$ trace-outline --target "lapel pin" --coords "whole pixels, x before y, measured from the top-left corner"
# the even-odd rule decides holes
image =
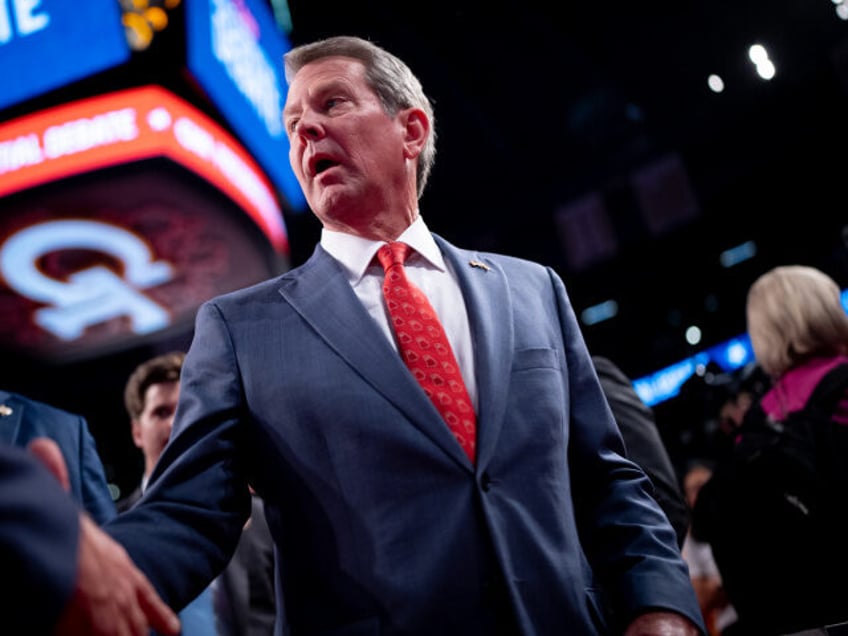
[[[5,404],[0,404],[0,417],[3,417],[11,415],[13,413],[13,409],[8,406]]]
[[[481,269],[485,271],[490,271],[490,267],[485,264],[482,262],[476,260],[473,260],[469,261],[469,266]]]

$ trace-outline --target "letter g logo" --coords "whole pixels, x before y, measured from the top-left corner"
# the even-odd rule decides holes
[[[48,306],[36,310],[34,320],[39,326],[64,340],[73,340],[81,337],[87,327],[121,316],[128,316],[134,334],[146,334],[170,325],[170,316],[165,309],[139,291],[170,281],[173,276],[171,265],[164,261],[156,261],[147,244],[139,237],[127,230],[101,222],[82,220],[57,220],[30,226],[11,236],[0,248],[0,272],[11,287],[20,294]],[[96,266],[73,273],[65,281],[47,276],[38,266],[39,260],[48,253],[65,249],[88,249],[112,255],[124,264],[124,277],[103,266]]]

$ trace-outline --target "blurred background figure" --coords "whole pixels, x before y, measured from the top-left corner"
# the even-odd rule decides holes
[[[707,628],[711,636],[728,636],[739,632],[732,629],[737,617],[736,612],[730,603],[722,584],[721,576],[711,550],[710,544],[697,538],[690,529],[686,535],[682,551],[683,556],[689,567],[690,575],[702,612]],[[692,459],[683,476],[683,489],[687,505],[690,510],[694,510],[698,495],[703,485],[713,476],[712,461],[703,459]]]
[[[729,453],[735,441],[746,415],[753,404],[757,402],[771,385],[771,379],[755,361],[734,372],[724,383],[716,387],[717,396],[715,397],[717,425],[713,447],[717,458],[721,457]]]
[[[701,489],[694,513],[694,534],[709,541],[729,598],[739,615],[739,623],[746,634],[785,634],[806,629],[817,629],[848,620],[848,584],[844,575],[848,568],[848,545],[843,534],[848,521],[848,357],[848,320],[836,282],[819,269],[795,265],[775,267],[756,279],[749,289],[746,307],[748,330],[757,362],[773,385],[748,407],[730,455],[716,465],[714,475]]]
[[[60,449],[67,468],[69,491],[73,498],[80,503],[97,523],[101,524],[113,518],[117,513],[108,485],[101,459],[85,418],[16,393],[0,391],[0,441],[25,448],[35,438],[46,437],[55,441]]]
[[[668,518],[677,535],[678,545],[682,546],[689,524],[689,515],[674,467],[658,430],[652,410],[642,400],[634,389],[631,381],[616,364],[607,358],[595,355],[592,359],[603,390],[625,442],[627,456],[645,471],[654,487],[654,497]]]
[[[124,394],[124,403],[130,418],[133,443],[142,452],[144,464],[140,484],[133,492],[118,501],[118,510],[123,512],[138,501],[144,492],[150,475],[169,439],[179,394],[179,379],[185,353],[178,351],[174,351],[153,357],[136,367],[126,383]]]

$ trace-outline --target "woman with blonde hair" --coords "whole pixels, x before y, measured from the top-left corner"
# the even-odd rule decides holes
[[[756,358],[760,366],[774,381],[773,387],[762,397],[761,405],[766,414],[774,421],[783,421],[789,413],[799,410],[806,404],[815,388],[826,374],[840,364],[848,363],[848,314],[842,304],[840,288],[834,280],[823,272],[812,267],[799,265],[787,265],[773,268],[758,278],[749,289],[746,310],[748,331]],[[842,399],[838,405],[833,419],[848,425],[848,399]]]
[[[738,614],[738,633],[773,636],[821,628],[848,621],[848,545],[843,532],[848,523],[848,318],[837,282],[818,269],[799,265],[777,266],[756,279],[749,289],[746,308],[748,332],[758,364],[771,379],[771,387],[747,410],[729,457],[715,468],[713,476],[700,490],[693,523],[711,547],[728,597]]]

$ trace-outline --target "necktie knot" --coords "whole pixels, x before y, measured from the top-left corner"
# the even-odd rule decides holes
[[[391,242],[380,247],[377,253],[378,259],[386,272],[392,265],[403,265],[409,254],[411,248],[408,244],[401,242]]]

